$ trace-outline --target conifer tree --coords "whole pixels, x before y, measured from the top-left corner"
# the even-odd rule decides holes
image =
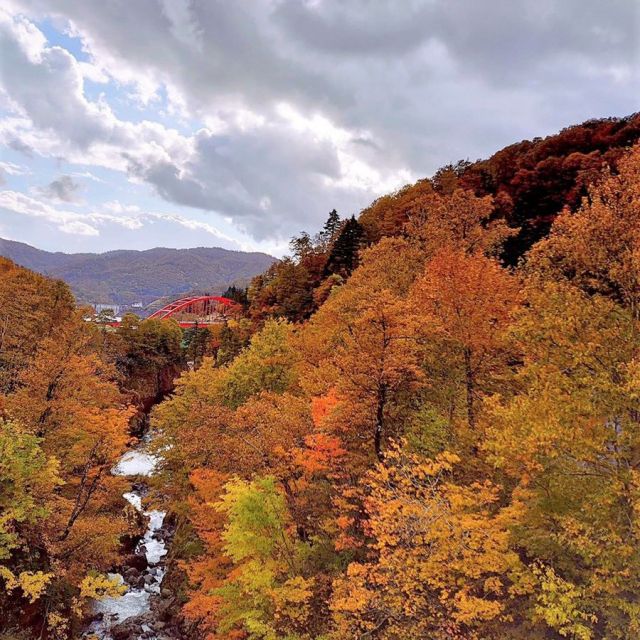
[[[328,250],[331,244],[337,235],[343,222],[335,208],[330,212],[322,230],[319,234],[319,244],[326,250]]]
[[[358,264],[359,256],[359,251],[363,248],[365,235],[363,228],[353,215],[343,225],[332,247],[326,264],[325,271],[326,275],[335,274],[345,277],[349,276]]]

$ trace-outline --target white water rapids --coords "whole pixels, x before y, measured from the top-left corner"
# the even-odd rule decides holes
[[[159,594],[165,571],[161,561],[167,553],[166,544],[158,534],[162,527],[166,513],[159,510],[151,510],[147,511],[143,509],[143,492],[135,488],[122,496],[147,519],[147,527],[144,536],[137,546],[135,552],[146,557],[148,567],[140,572],[144,586],[136,587],[128,586],[127,591],[120,597],[110,597],[97,601],[94,606],[94,612],[102,615],[100,620],[93,621],[88,630],[86,636],[94,636],[103,640],[108,640],[112,637],[110,633],[111,628],[129,618],[150,612],[150,599],[152,595]],[[150,438],[145,437],[138,447],[125,453],[112,471],[114,475],[135,477],[152,476],[160,459],[145,450]],[[148,626],[143,624],[143,635],[139,636],[140,640],[155,638]],[[125,579],[119,574],[110,574],[111,578],[117,578],[122,585]]]

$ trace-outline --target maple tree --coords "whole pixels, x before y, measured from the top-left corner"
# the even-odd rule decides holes
[[[391,300],[385,295],[370,297],[368,309],[363,309],[356,321],[349,324],[340,345],[328,362],[323,363],[324,371],[329,374],[342,402],[343,439],[355,449],[361,448],[363,442],[370,442],[369,450],[382,460],[385,443],[401,420],[402,404],[401,397],[409,394],[419,381],[420,373],[415,355],[416,345],[406,321],[406,312],[401,303]]]
[[[601,181],[592,186],[578,211],[574,213],[567,209],[558,217],[548,238],[540,242],[531,253],[531,268],[548,273],[549,277],[567,277],[575,284],[590,292],[596,291],[614,297],[630,307],[636,317],[640,317],[640,147],[636,147],[620,159],[617,173],[606,172]]]
[[[556,282],[528,288],[528,303],[513,331],[525,361],[518,375],[521,392],[509,399],[492,398],[486,447],[494,463],[514,481],[509,490],[524,508],[517,529],[517,542],[529,556],[542,559],[545,567],[537,578],[550,580],[572,597],[564,603],[553,599],[551,594],[538,594],[537,612],[556,630],[582,638],[611,637],[632,637],[640,622],[633,595],[640,577],[637,551],[639,490],[637,471],[640,448],[636,358],[638,346],[636,322],[629,311],[600,296],[589,297],[574,287]]]
[[[32,601],[40,596],[42,590],[51,579],[53,574],[20,569],[20,563],[14,561],[12,557],[15,552],[28,545],[34,527],[50,514],[50,507],[47,503],[47,499],[55,487],[62,484],[56,459],[46,456],[41,446],[42,440],[24,430],[15,423],[3,421],[0,425],[0,474],[2,478],[2,490],[0,494],[0,562],[0,577],[4,580],[7,593],[19,586],[26,597]],[[40,576],[41,580],[37,586],[33,581],[36,576]]]
[[[419,241],[427,255],[432,255],[444,247],[451,245],[469,253],[484,253],[488,255],[496,255],[506,240],[515,234],[517,230],[509,228],[503,220],[492,219],[494,204],[492,196],[477,197],[471,190],[457,189],[446,195],[434,192],[416,203],[408,213],[408,220],[405,226],[405,234]]]
[[[305,578],[301,573],[309,552],[308,545],[293,536],[288,522],[289,518],[284,496],[277,488],[274,478],[266,476],[253,481],[232,480],[225,485],[225,491],[215,507],[227,515],[222,538],[224,551],[235,567],[234,571],[216,591],[221,599],[219,629],[223,633],[237,625],[246,630],[248,637],[269,639],[278,637],[311,638],[309,601],[313,594],[313,578]]]
[[[74,307],[73,299],[69,290],[62,282],[49,280],[39,275],[21,268],[4,258],[0,257],[0,391],[5,392],[13,390],[17,373],[30,363],[37,348],[39,336],[45,335],[61,326]]]

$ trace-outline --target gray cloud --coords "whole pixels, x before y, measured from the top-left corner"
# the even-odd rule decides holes
[[[77,201],[78,192],[80,189],[80,184],[74,181],[72,177],[68,175],[63,175],[54,180],[48,185],[39,189],[40,194],[45,197],[53,199],[62,202],[71,203]]]
[[[29,157],[33,157],[33,149],[28,145],[19,139],[14,137],[11,137],[5,141],[8,147],[16,151],[20,152]]]
[[[363,207],[372,196],[369,190],[326,185],[328,180],[338,181],[341,176],[341,168],[334,146],[327,142],[314,143],[302,137],[295,137],[290,129],[282,123],[244,132],[237,130],[225,135],[217,135],[201,131],[196,137],[194,154],[181,170],[174,164],[165,162],[148,165],[131,158],[129,168],[131,173],[153,185],[162,197],[173,202],[203,209],[211,209],[231,215],[242,228],[246,229],[260,240],[272,235],[290,234],[292,230],[316,224],[334,206]]]
[[[378,2],[374,8],[369,2],[307,4],[291,0],[286,0],[275,7],[274,17],[286,30],[289,35],[305,45],[323,53],[335,56],[347,55],[359,56],[406,55],[432,37],[434,7],[431,3],[407,2],[405,7],[400,7],[397,2]]]
[[[482,156],[521,138],[550,133],[564,126],[593,117],[626,114],[636,110],[640,87],[638,4],[632,0],[382,0],[330,1],[268,0],[246,3],[217,0],[152,0],[92,2],[85,0],[18,0],[27,16],[51,16],[69,20],[98,65],[126,87],[136,83],[143,93],[165,85],[169,95],[178,96],[189,119],[224,123],[220,132],[212,128],[188,138],[151,124],[120,122],[104,104],[86,100],[81,72],[72,56],[61,48],[49,48],[38,60],[28,60],[16,38],[3,38],[0,67],[5,90],[40,131],[58,138],[56,154],[90,153],[96,162],[109,163],[150,184],[165,200],[223,214],[259,238],[290,233],[316,225],[334,205],[345,213],[355,212],[400,175],[416,177],[428,174],[446,162]],[[335,127],[337,137],[319,136],[281,116],[283,102],[309,121],[321,114]],[[355,160],[373,171],[369,180],[351,180]],[[260,123],[245,127],[239,120],[245,110]],[[14,136],[11,142],[29,148],[39,141]]]

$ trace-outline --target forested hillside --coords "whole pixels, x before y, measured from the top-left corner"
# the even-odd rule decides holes
[[[262,253],[249,253],[213,247],[202,247],[190,249],[157,248],[144,251],[119,250],[98,254],[70,254],[46,252],[22,243],[0,239],[0,254],[23,266],[49,276],[65,280],[80,303],[94,302],[124,305],[141,302],[145,305],[161,297],[174,297],[199,289],[219,294],[232,284],[246,284],[251,278],[265,270],[276,259]]]
[[[493,196],[491,218],[503,220],[511,227],[518,229],[517,233],[504,244],[503,255],[509,264],[514,264],[532,244],[547,234],[553,220],[565,206],[574,211],[588,191],[588,187],[606,166],[615,168],[625,149],[640,140],[640,115],[589,121],[582,124],[569,127],[557,134],[511,145],[499,151],[488,159],[474,162],[464,161],[441,168],[431,180],[424,180],[378,200],[363,212],[360,219],[370,241],[375,241],[386,235],[400,234],[410,217],[415,216],[430,193],[449,194],[456,188],[469,189],[479,196]]]
[[[522,142],[506,147],[488,159],[472,163],[465,161],[443,167],[430,179],[425,178],[394,193],[381,197],[341,227],[333,211],[321,233],[314,238],[304,233],[291,241],[292,257],[273,265],[253,282],[251,288],[251,314],[253,318],[284,317],[296,321],[308,318],[325,299],[332,286],[343,282],[357,264],[359,250],[386,237],[409,237],[421,233],[428,217],[447,218],[460,227],[463,235],[469,212],[468,198],[472,195],[481,198],[477,205],[484,223],[491,228],[504,230],[505,236],[494,253],[504,264],[515,266],[531,246],[546,235],[555,217],[565,208],[574,211],[588,193],[589,186],[598,180],[606,167],[615,172],[619,160],[629,146],[640,140],[640,114],[626,118],[597,120],[570,127],[555,135]]]
[[[0,257],[0,581],[0,637],[16,639],[79,637],[95,599],[122,593],[123,587],[106,573],[124,565],[143,524],[123,499],[128,482],[109,473],[130,442],[132,430],[139,429],[145,405],[171,388],[172,378],[184,367],[183,333],[177,325],[128,317],[119,330],[107,332],[86,320],[82,311],[77,309],[69,288],[61,281],[49,280]]]
[[[508,148],[486,162],[449,168],[344,220],[333,210],[319,234],[294,237],[291,256],[273,265],[250,283],[245,316],[211,327],[182,330],[174,321],[141,321],[129,315],[117,329],[86,320],[66,286],[3,260],[0,264],[0,582],[0,639],[65,639],[85,635],[97,600],[116,597],[130,587],[107,573],[131,574],[133,550],[145,531],[140,515],[123,496],[132,484],[109,470],[146,429],[145,412],[152,406],[149,434],[159,471],[140,491],[146,503],[168,509],[170,549],[153,625],[133,614],[100,638],[148,638],[204,640],[615,640],[634,640],[640,630],[640,145],[623,148],[636,135],[637,119],[584,124],[554,137]],[[565,178],[543,168],[548,160],[567,167]],[[485,169],[495,177],[491,187],[474,181]],[[587,135],[581,152],[571,141]],[[595,149],[606,132],[608,144]]]
[[[199,369],[181,376],[174,396],[155,409],[153,420],[166,455],[164,481],[170,489],[183,531],[173,550],[185,563],[184,614],[205,638],[299,639],[577,639],[635,639],[640,632],[640,480],[639,329],[640,147],[616,153],[616,166],[596,176],[581,202],[556,213],[549,236],[536,243],[516,270],[497,259],[518,232],[495,214],[495,200],[455,183],[446,190],[425,186],[418,210],[359,254],[355,271],[348,259],[366,242],[361,230],[367,217],[339,223],[333,214],[319,237],[293,239],[294,256],[256,281],[250,291],[252,312],[265,323],[246,349],[225,367],[206,357]],[[378,219],[384,219],[400,196],[394,196],[388,210],[377,203]],[[313,272],[320,282],[311,288],[303,277]],[[562,208],[568,194],[549,194]]]

